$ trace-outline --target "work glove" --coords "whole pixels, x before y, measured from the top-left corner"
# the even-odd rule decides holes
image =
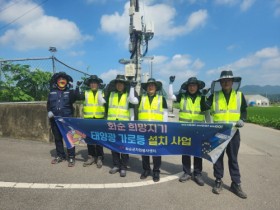
[[[130,83],[130,87],[134,87],[133,88],[137,86],[137,81],[131,81]]]
[[[169,79],[169,83],[172,84],[173,84],[173,83],[175,80],[175,76],[170,76]]]
[[[54,115],[52,111],[49,111],[48,113],[48,117],[49,119],[54,117]]]
[[[106,87],[106,84],[102,83],[99,85],[99,89],[102,90]]]
[[[73,82],[70,81],[69,84],[69,85],[70,90],[73,86]]]
[[[83,82],[81,81],[77,81],[76,85],[79,87],[80,87]]]
[[[206,88],[201,90],[201,94],[202,96],[206,96],[208,93],[210,89],[211,88]]]
[[[235,127],[240,128],[244,126],[244,121],[242,120],[238,120],[235,125]]]

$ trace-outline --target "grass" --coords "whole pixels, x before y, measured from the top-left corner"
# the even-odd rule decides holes
[[[280,130],[280,107],[272,106],[274,107],[248,107],[247,112],[248,110],[247,121],[249,122],[262,125],[268,127],[270,127],[275,128]]]
[[[274,106],[270,107],[248,107],[247,110],[247,122],[248,122],[261,125],[263,126],[270,127],[280,130],[280,106]],[[179,110],[179,103],[174,103],[173,106],[174,108],[178,108]]]

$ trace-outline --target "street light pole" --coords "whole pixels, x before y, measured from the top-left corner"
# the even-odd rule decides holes
[[[149,75],[151,79],[153,76],[153,64],[154,56],[144,56],[146,57],[142,57],[141,60],[144,60],[149,59],[150,61]]]
[[[50,51],[52,55],[51,60],[52,58],[53,73],[54,75],[56,73],[55,62],[54,63],[55,57],[54,55],[57,51],[56,47],[49,47],[49,53]]]

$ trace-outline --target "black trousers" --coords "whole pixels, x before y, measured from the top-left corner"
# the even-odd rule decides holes
[[[182,158],[183,171],[188,174],[191,175],[191,156],[185,155],[183,155]],[[202,171],[202,158],[194,157],[194,176],[201,175]]]
[[[95,144],[87,144],[88,151],[88,155],[90,155],[94,157],[97,157],[102,156],[103,158],[104,154],[103,147],[99,145]]]
[[[240,145],[240,133],[238,129],[235,134],[229,143],[226,149],[225,150],[227,154],[228,158],[228,165],[231,178],[232,182],[236,182],[234,183],[239,184],[241,183],[240,177],[240,174],[238,162],[238,153]],[[222,179],[224,174],[224,162],[223,164],[224,151],[214,165],[214,177],[219,178],[217,179]]]
[[[128,162],[129,158],[129,155],[127,154],[120,153],[113,151],[112,152],[113,163],[114,167],[117,167],[121,169],[121,170],[126,169],[127,169]]]
[[[104,157],[104,155],[103,146],[95,144],[87,144],[88,151],[88,155],[90,155],[94,157],[96,157],[100,156]],[[94,119],[98,120],[103,119],[105,118],[84,118],[87,119]]]
[[[66,156],[64,150],[63,139],[59,129],[53,117],[50,121],[51,125],[51,129],[54,136],[56,149],[57,156],[60,157],[65,158]],[[75,147],[74,147],[70,149],[67,149],[67,151],[69,158],[75,158]]]
[[[161,160],[161,156],[152,156],[153,162],[153,172],[160,172]],[[144,170],[151,170],[150,165],[150,156],[142,156],[142,166]]]

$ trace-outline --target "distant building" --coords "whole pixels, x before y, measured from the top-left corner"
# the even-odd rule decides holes
[[[270,104],[270,103],[269,99],[261,95],[245,95],[246,103],[247,101],[248,106],[269,106]]]

